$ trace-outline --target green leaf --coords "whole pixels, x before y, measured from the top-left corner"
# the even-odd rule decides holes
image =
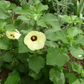
[[[37,74],[33,71],[30,71],[29,73],[29,77],[30,75],[33,79],[34,77],[34,80],[37,80],[41,78],[42,74],[41,72]]]
[[[6,53],[2,55],[3,60],[7,62],[11,62],[13,58],[13,54],[12,54],[8,52],[6,52]]]
[[[29,20],[31,20],[27,18],[29,17],[23,16],[18,16],[17,20],[18,19],[20,19],[26,23],[28,23]]]
[[[19,53],[17,57],[18,57],[18,58],[22,63],[26,63],[28,58],[29,58],[29,54],[27,53]]]
[[[21,30],[22,33],[26,35],[27,34],[31,31],[33,31],[33,29],[31,28],[28,29],[28,28],[24,30]]]
[[[41,19],[42,20],[37,20],[37,25],[48,28],[44,21]]]
[[[69,62],[69,66],[68,67],[71,71],[75,71],[76,72],[81,73],[81,72],[83,68],[81,65],[75,62]]]
[[[30,5],[28,4],[23,4],[22,7],[23,10],[27,10],[30,9]]]
[[[28,10],[22,10],[22,7],[18,7],[12,10],[16,13],[14,14],[19,14],[30,15],[31,11],[32,10],[26,9]]]
[[[59,46],[55,43],[57,42],[50,41],[46,41],[45,45],[49,47],[53,47],[54,48]]]
[[[73,37],[78,35],[79,34],[84,32],[80,29],[76,27],[71,27],[73,28],[68,28],[66,33],[71,36]]]
[[[22,73],[26,73],[27,72],[27,68],[26,70],[25,65],[21,64],[19,65],[18,66],[18,70]]]
[[[84,52],[81,48],[76,46],[73,46],[69,48],[70,52],[72,55],[74,57],[78,59],[83,59],[84,57]]]
[[[12,2],[8,8],[9,9],[15,9],[17,7],[16,4],[12,4]]]
[[[16,28],[15,27],[13,24],[9,24],[5,26],[5,30],[11,31],[15,31]]]
[[[7,50],[8,48],[9,41],[7,40],[0,40],[0,49],[2,49]]]
[[[34,56],[30,58],[29,61],[29,68],[36,72],[38,74],[40,71],[44,66],[45,62],[43,58],[39,56],[40,57],[36,57]]]
[[[79,79],[75,79],[77,80],[72,83],[69,84],[82,84]]]
[[[47,60],[46,63],[48,65],[55,65],[53,66],[58,65],[60,67],[67,63],[68,62],[70,58],[69,57],[66,53],[60,53],[58,48],[49,48],[48,51],[48,55],[47,53],[46,60]]]
[[[23,12],[22,11],[22,7],[18,7],[12,10],[16,13],[14,14],[22,14]]]
[[[68,43],[68,42],[65,35],[63,30],[55,31],[51,31],[51,32],[50,34],[49,30],[45,32],[46,38],[52,41],[62,40],[64,43]],[[53,30],[53,29],[52,28],[52,30]]]
[[[60,26],[59,25],[58,19],[52,14],[48,13],[49,14],[45,14],[43,17],[43,20],[47,23],[48,23],[54,28],[57,30],[61,30]]]
[[[0,9],[0,19],[6,19],[10,17],[9,15],[4,12]]]
[[[54,83],[52,84],[65,84],[65,80],[64,73],[54,69],[51,69],[49,73],[50,80]]]
[[[11,2],[2,0],[1,2],[0,0],[0,5],[1,5],[6,9],[8,9],[9,5],[10,7],[10,3]]]
[[[77,23],[81,23],[82,24],[83,23],[81,18],[76,16],[77,15],[71,15],[70,20],[73,24],[74,23],[75,26]]]
[[[82,78],[79,79],[80,83],[80,84],[84,84],[84,79]]]
[[[1,68],[3,64],[3,60],[0,59],[0,66]]]
[[[34,4],[38,5],[36,4],[40,3],[40,0],[34,0]]]
[[[22,34],[18,40],[19,44],[19,51],[17,52],[21,53],[25,53],[30,51],[26,45],[24,43],[24,36]]]
[[[69,84],[74,84],[74,83],[77,79],[75,74],[73,73],[67,73],[66,75],[69,81]]]
[[[37,84],[37,82],[27,75],[25,76],[23,76],[20,84]]]
[[[69,84],[84,84],[84,79],[80,78],[82,79],[77,79],[76,77],[76,80],[72,81],[71,82],[72,77],[74,79],[73,75],[74,76],[73,74],[71,78],[69,78]]]
[[[43,3],[40,3],[36,4],[36,9],[40,11],[47,10],[48,8],[48,6],[46,5],[41,4]]]
[[[80,44],[84,45],[84,36],[80,35],[78,35],[77,39],[75,44]]]
[[[59,15],[59,16],[63,22],[70,23],[71,23],[70,18],[70,16],[66,15]]]
[[[4,31],[4,29],[7,23],[2,20],[0,20],[0,30],[3,31]]]
[[[18,72],[15,70],[13,70],[13,72],[9,74],[9,75],[4,84],[18,84],[20,80],[20,76]]]
[[[77,17],[76,15],[72,15],[71,17],[67,15],[59,15],[59,16],[63,22],[70,23],[68,24],[73,23],[76,25],[76,23],[83,23],[81,18]]]

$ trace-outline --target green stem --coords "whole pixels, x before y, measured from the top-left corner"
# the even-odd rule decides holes
[[[77,16],[80,17],[80,13],[82,13],[84,8],[84,0],[80,0],[80,1],[81,2],[77,1]]]
[[[12,12],[12,24],[14,24],[15,23],[14,18],[14,12]]]
[[[34,29],[37,30],[37,22],[35,20]]]
[[[56,0],[57,6],[57,11],[58,15],[60,10],[59,9],[59,5],[58,0]]]
[[[81,15],[83,11],[84,7],[84,0],[80,0],[80,1],[81,2],[77,1],[77,16],[81,18],[82,18]],[[81,28],[81,24],[79,24],[79,28]]]

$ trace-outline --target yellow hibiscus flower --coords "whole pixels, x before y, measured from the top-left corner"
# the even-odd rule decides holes
[[[20,33],[16,28],[15,31],[6,31],[6,36],[10,39],[17,39],[22,35]]]
[[[25,36],[24,41],[24,42],[30,50],[38,50],[44,47],[44,42],[45,44],[46,39],[45,35],[41,32],[36,31],[32,31],[30,32]]]

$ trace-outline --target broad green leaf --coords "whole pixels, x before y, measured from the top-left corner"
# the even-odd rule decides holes
[[[16,4],[12,4],[12,2],[8,8],[9,9],[15,9],[17,7]]]
[[[67,63],[68,62],[70,58],[69,57],[66,53],[60,53],[58,48],[49,48],[48,51],[48,55],[47,53],[46,60],[47,60],[46,63],[48,65],[55,65],[53,66],[58,65],[60,67]]]
[[[65,80],[64,73],[54,69],[51,69],[49,73],[49,77],[50,79],[53,83],[54,84],[65,84]]]
[[[47,78],[45,79],[49,79],[49,68],[50,67],[46,66],[42,69],[42,74],[44,75],[44,79]],[[42,83],[41,82],[41,84],[42,84]]]
[[[69,84],[84,84],[84,79],[80,78],[79,80],[74,73],[69,73],[68,72],[67,77],[69,81]]]
[[[7,52],[3,54],[2,57],[5,62],[11,62],[13,58],[13,54],[12,54],[8,52]]]
[[[28,10],[22,10],[22,7],[18,7],[12,10],[16,13],[14,14],[23,14],[28,16],[31,12],[28,8]]]
[[[45,63],[44,59],[40,56],[36,57],[34,56],[30,58],[29,61],[29,68],[36,72],[38,74],[42,68],[43,68]]]
[[[83,68],[81,65],[75,62],[69,62],[69,66],[68,67],[71,71],[75,71],[76,72],[81,73],[81,72]]]
[[[39,26],[48,28],[44,21],[41,19],[42,20],[37,20],[37,25],[39,25]]]
[[[59,25],[58,19],[52,14],[48,13],[49,14],[45,14],[43,17],[43,20],[47,23],[48,23],[54,28],[57,30],[61,30],[60,26]]]
[[[38,5],[36,4],[40,3],[40,0],[34,0],[34,4]]]
[[[80,84],[84,84],[84,79],[82,78],[79,79],[80,83]]]
[[[24,22],[19,19],[19,20],[17,20],[15,21],[15,24],[14,24],[15,28],[16,28],[21,31],[24,29],[27,30],[28,29],[28,27],[27,28],[25,27]],[[25,28],[26,28],[26,29]],[[29,29],[30,29],[30,28]]]
[[[33,14],[33,19],[37,21],[38,20],[40,19],[42,14],[41,13],[35,14],[37,13]]]
[[[70,52],[72,55],[74,57],[78,59],[83,59],[84,57],[84,51],[79,47],[73,46],[69,48]]]
[[[69,81],[69,84],[74,84],[74,83],[77,79],[75,74],[73,73],[67,73],[66,75]]]
[[[80,76],[84,78],[84,70],[83,68],[80,74]]]
[[[3,39],[5,40],[0,40],[0,49],[2,49],[7,50],[8,48],[9,41],[6,39],[7,40]]]
[[[79,79],[75,79],[77,80],[72,83],[69,84],[82,84]]]
[[[75,44],[80,44],[84,45],[84,36],[80,35],[78,35],[77,39]]]
[[[7,23],[2,21],[2,23],[0,20],[0,30],[4,31],[5,27]]]
[[[8,1],[0,1],[0,5],[1,5],[6,9],[8,9],[9,5],[10,7],[10,2]]]
[[[48,8],[48,6],[46,5],[41,4],[43,3],[40,3],[36,4],[36,9],[40,11],[47,10]]]
[[[76,25],[78,23],[83,23],[81,18],[76,16],[77,15],[71,15],[70,20],[70,21]]]
[[[63,22],[70,23],[71,23],[70,18],[70,16],[66,15],[59,15],[59,16]]]
[[[9,74],[9,75],[4,84],[18,84],[20,80],[20,76],[18,72],[15,70],[13,70],[13,72]]]
[[[16,28],[15,27],[13,24],[9,24],[5,26],[5,30],[11,31],[15,31]]]
[[[28,28],[24,30],[22,30],[20,31],[24,34],[28,34],[31,30],[32,31],[34,30],[31,28],[28,29]]]
[[[55,30],[57,29],[52,28],[45,30],[45,32],[46,36],[47,34],[51,34],[58,31]]]
[[[1,68],[3,64],[3,60],[0,59],[0,68]]]
[[[23,10],[27,10],[30,9],[30,4],[23,4],[22,7]]]
[[[73,23],[76,25],[78,23],[83,23],[81,18],[77,17],[76,15],[72,15],[71,17],[67,15],[59,15],[59,16],[63,22],[70,23],[68,24]]]
[[[23,16],[18,16],[17,20],[18,19],[20,19],[26,23],[28,23],[29,20],[31,20],[27,18],[29,17]]]
[[[19,53],[17,57],[18,57],[18,58],[22,63],[26,63],[28,58],[29,58],[29,54],[27,53]]]
[[[53,31],[53,28],[50,34],[48,31],[45,32],[46,38],[52,41],[62,40],[64,43],[68,43],[68,42],[65,35],[63,30],[55,31]]]
[[[33,78],[35,79],[33,80],[37,80],[41,78],[42,77],[42,73],[41,72],[37,74],[33,71],[30,71],[29,73],[29,77],[30,76]]]
[[[45,45],[49,47],[54,47],[52,48],[58,47],[57,43],[52,41],[46,41]]]
[[[71,36],[73,37],[78,35],[79,34],[84,32],[80,29],[76,27],[71,27],[73,28],[68,28],[66,33]]]
[[[6,19],[10,17],[9,15],[4,12],[0,9],[0,19]]]
[[[36,84],[38,83],[34,80],[32,79],[34,78],[32,78],[27,75],[23,76],[20,84]]]
[[[5,53],[0,51],[0,57]]]
[[[27,70],[24,64],[20,64],[19,66],[18,64],[18,70],[22,73],[26,73],[27,71]]]
[[[11,68],[14,66],[16,66],[20,64],[20,61],[16,58],[14,57],[11,63],[10,69]]]
[[[19,46],[19,48],[18,52],[21,53],[25,53],[30,51],[26,45],[24,43],[24,36],[22,34],[18,40],[19,44],[18,48]]]
[[[22,14],[22,7],[18,7],[12,10],[16,13],[14,14]]]

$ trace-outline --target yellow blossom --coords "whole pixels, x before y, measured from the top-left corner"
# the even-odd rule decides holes
[[[30,32],[25,36],[24,41],[24,42],[30,50],[38,50],[44,47],[44,46],[46,39],[45,35],[41,32],[36,31],[32,31]]]
[[[17,39],[22,35],[20,33],[16,28],[15,31],[6,31],[6,36],[10,39]]]

